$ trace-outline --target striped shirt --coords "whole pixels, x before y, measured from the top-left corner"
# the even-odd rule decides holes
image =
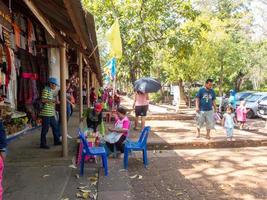
[[[55,103],[43,103],[42,109],[40,115],[43,116],[49,116],[47,117],[55,116]],[[52,89],[51,91],[50,87],[45,87],[42,92],[42,100],[52,100],[54,99]]]

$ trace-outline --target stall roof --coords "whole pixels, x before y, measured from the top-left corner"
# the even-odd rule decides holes
[[[46,20],[53,30],[71,46],[77,48],[82,52],[91,68],[93,72],[97,74],[97,78],[100,84],[102,84],[102,76],[100,67],[99,52],[98,52],[94,18],[90,13],[85,11],[83,8],[80,0],[22,0],[13,0],[11,4],[18,4],[22,8],[28,9],[25,3],[29,3],[33,5],[38,11]]]

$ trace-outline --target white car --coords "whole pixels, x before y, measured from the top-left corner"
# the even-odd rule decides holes
[[[264,119],[267,119],[267,100],[262,100],[264,101],[260,101],[258,107],[258,111],[257,112],[258,116]]]
[[[267,92],[256,92],[258,93],[254,93],[249,96],[243,100],[247,101],[246,102],[246,107],[250,109],[251,110],[247,113],[247,117],[250,118],[256,117],[258,114],[258,106],[260,102],[267,100]]]

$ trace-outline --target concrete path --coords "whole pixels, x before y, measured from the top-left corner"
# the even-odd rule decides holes
[[[150,135],[148,140],[148,144],[150,149],[181,149],[204,148],[216,148],[260,146],[267,146],[267,130],[264,129],[264,123],[261,119],[255,120],[249,120],[248,123],[250,130],[244,130],[234,129],[234,137],[235,141],[229,142],[226,139],[226,135],[224,129],[220,125],[216,125],[215,130],[212,130],[210,140],[205,139],[205,129],[201,130],[201,138],[196,138],[196,124],[194,118],[195,114],[193,109],[184,109],[176,113],[172,110],[159,106],[153,105],[149,105],[150,111],[148,114],[146,124],[152,127],[152,131]],[[122,97],[122,105],[130,110],[133,102],[133,100],[127,97]],[[132,129],[130,137],[134,140],[138,139],[140,130],[138,131],[133,131]],[[133,121],[134,113],[132,111],[130,114]]]
[[[5,163],[4,178],[3,187],[4,185],[4,200],[59,200],[63,199],[76,200],[77,193],[82,194],[77,187],[83,186],[86,190],[90,190],[91,199],[95,199],[97,192],[98,171],[101,163],[96,164],[90,163],[86,165],[85,173],[84,177],[78,177],[79,170],[69,166],[73,164],[73,159],[76,153],[76,139],[72,140],[69,140],[69,157],[63,159],[61,155],[61,146],[52,146],[53,141],[51,132],[48,133],[48,143],[51,147],[49,150],[39,149],[40,129],[33,132],[22,137],[18,138],[10,143],[8,147],[9,152]],[[76,135],[78,114],[75,112],[69,123],[69,132],[74,138]]]
[[[127,172],[122,169],[122,159],[114,159],[110,160],[110,164],[111,172],[109,177],[104,177],[100,172],[99,196],[99,200],[107,200],[111,199],[124,200],[166,200],[175,200],[179,199],[184,200],[212,200],[216,199],[221,200],[263,200],[267,199],[267,187],[265,183],[267,176],[267,147],[257,148],[224,149],[188,150],[162,151],[149,151],[149,157],[150,163],[146,170],[142,164],[141,157],[139,153],[133,155],[129,160],[129,168]]]

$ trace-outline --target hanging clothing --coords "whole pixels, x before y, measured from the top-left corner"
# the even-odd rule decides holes
[[[20,33],[21,31],[19,27],[16,23],[13,23],[13,26],[15,34],[15,43],[17,47],[20,47]]]
[[[28,18],[28,48],[30,53],[34,55],[36,54],[35,49],[35,43],[36,39],[35,35],[34,28],[31,21]]]

